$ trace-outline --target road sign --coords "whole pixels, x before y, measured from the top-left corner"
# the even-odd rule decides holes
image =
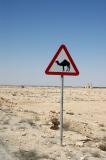
[[[66,75],[75,76],[79,75],[79,72],[70,54],[69,53],[69,52],[64,44],[62,44],[54,56],[47,68],[45,72],[46,74],[51,75]]]
[[[60,114],[60,144],[62,147],[63,143],[63,100],[64,98],[63,99],[64,94],[63,96],[64,82],[64,75],[68,75],[75,76],[79,75],[79,72],[72,58],[67,49],[65,45],[61,45],[60,47],[54,56],[47,68],[45,72],[46,74],[51,75],[61,75],[61,99]]]

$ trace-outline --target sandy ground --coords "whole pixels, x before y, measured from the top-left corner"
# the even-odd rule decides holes
[[[60,129],[55,130],[51,129],[53,117],[59,121],[60,109],[60,88],[52,87],[24,87],[26,88],[17,87],[1,86],[0,89],[0,160],[106,160],[106,89],[99,89],[69,88],[64,88],[64,127],[63,146],[60,146]]]

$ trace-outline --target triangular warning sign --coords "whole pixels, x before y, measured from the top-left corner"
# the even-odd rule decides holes
[[[65,45],[62,44],[54,56],[47,68],[45,72],[46,74],[51,75],[68,75],[75,76],[79,75],[79,72],[72,58],[67,49]]]

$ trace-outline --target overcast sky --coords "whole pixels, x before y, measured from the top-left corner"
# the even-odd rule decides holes
[[[51,76],[45,75],[45,70],[48,65],[61,44],[65,44],[67,48],[75,62],[81,74],[77,77],[65,76],[65,85],[76,86],[83,85],[87,83],[93,83],[93,85],[106,86],[106,0],[0,0],[0,84],[13,84],[48,85],[60,85],[60,76]]]

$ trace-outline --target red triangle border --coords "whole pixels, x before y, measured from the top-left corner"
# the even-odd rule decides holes
[[[78,76],[79,75],[79,71],[76,66],[69,52],[64,44],[62,44],[59,48],[55,55],[54,56],[50,63],[45,71],[46,74],[51,75],[65,75],[74,76]],[[67,56],[71,63],[71,64],[73,67],[75,71],[74,73],[68,72],[51,72],[49,71],[51,67],[60,53],[63,48]]]

